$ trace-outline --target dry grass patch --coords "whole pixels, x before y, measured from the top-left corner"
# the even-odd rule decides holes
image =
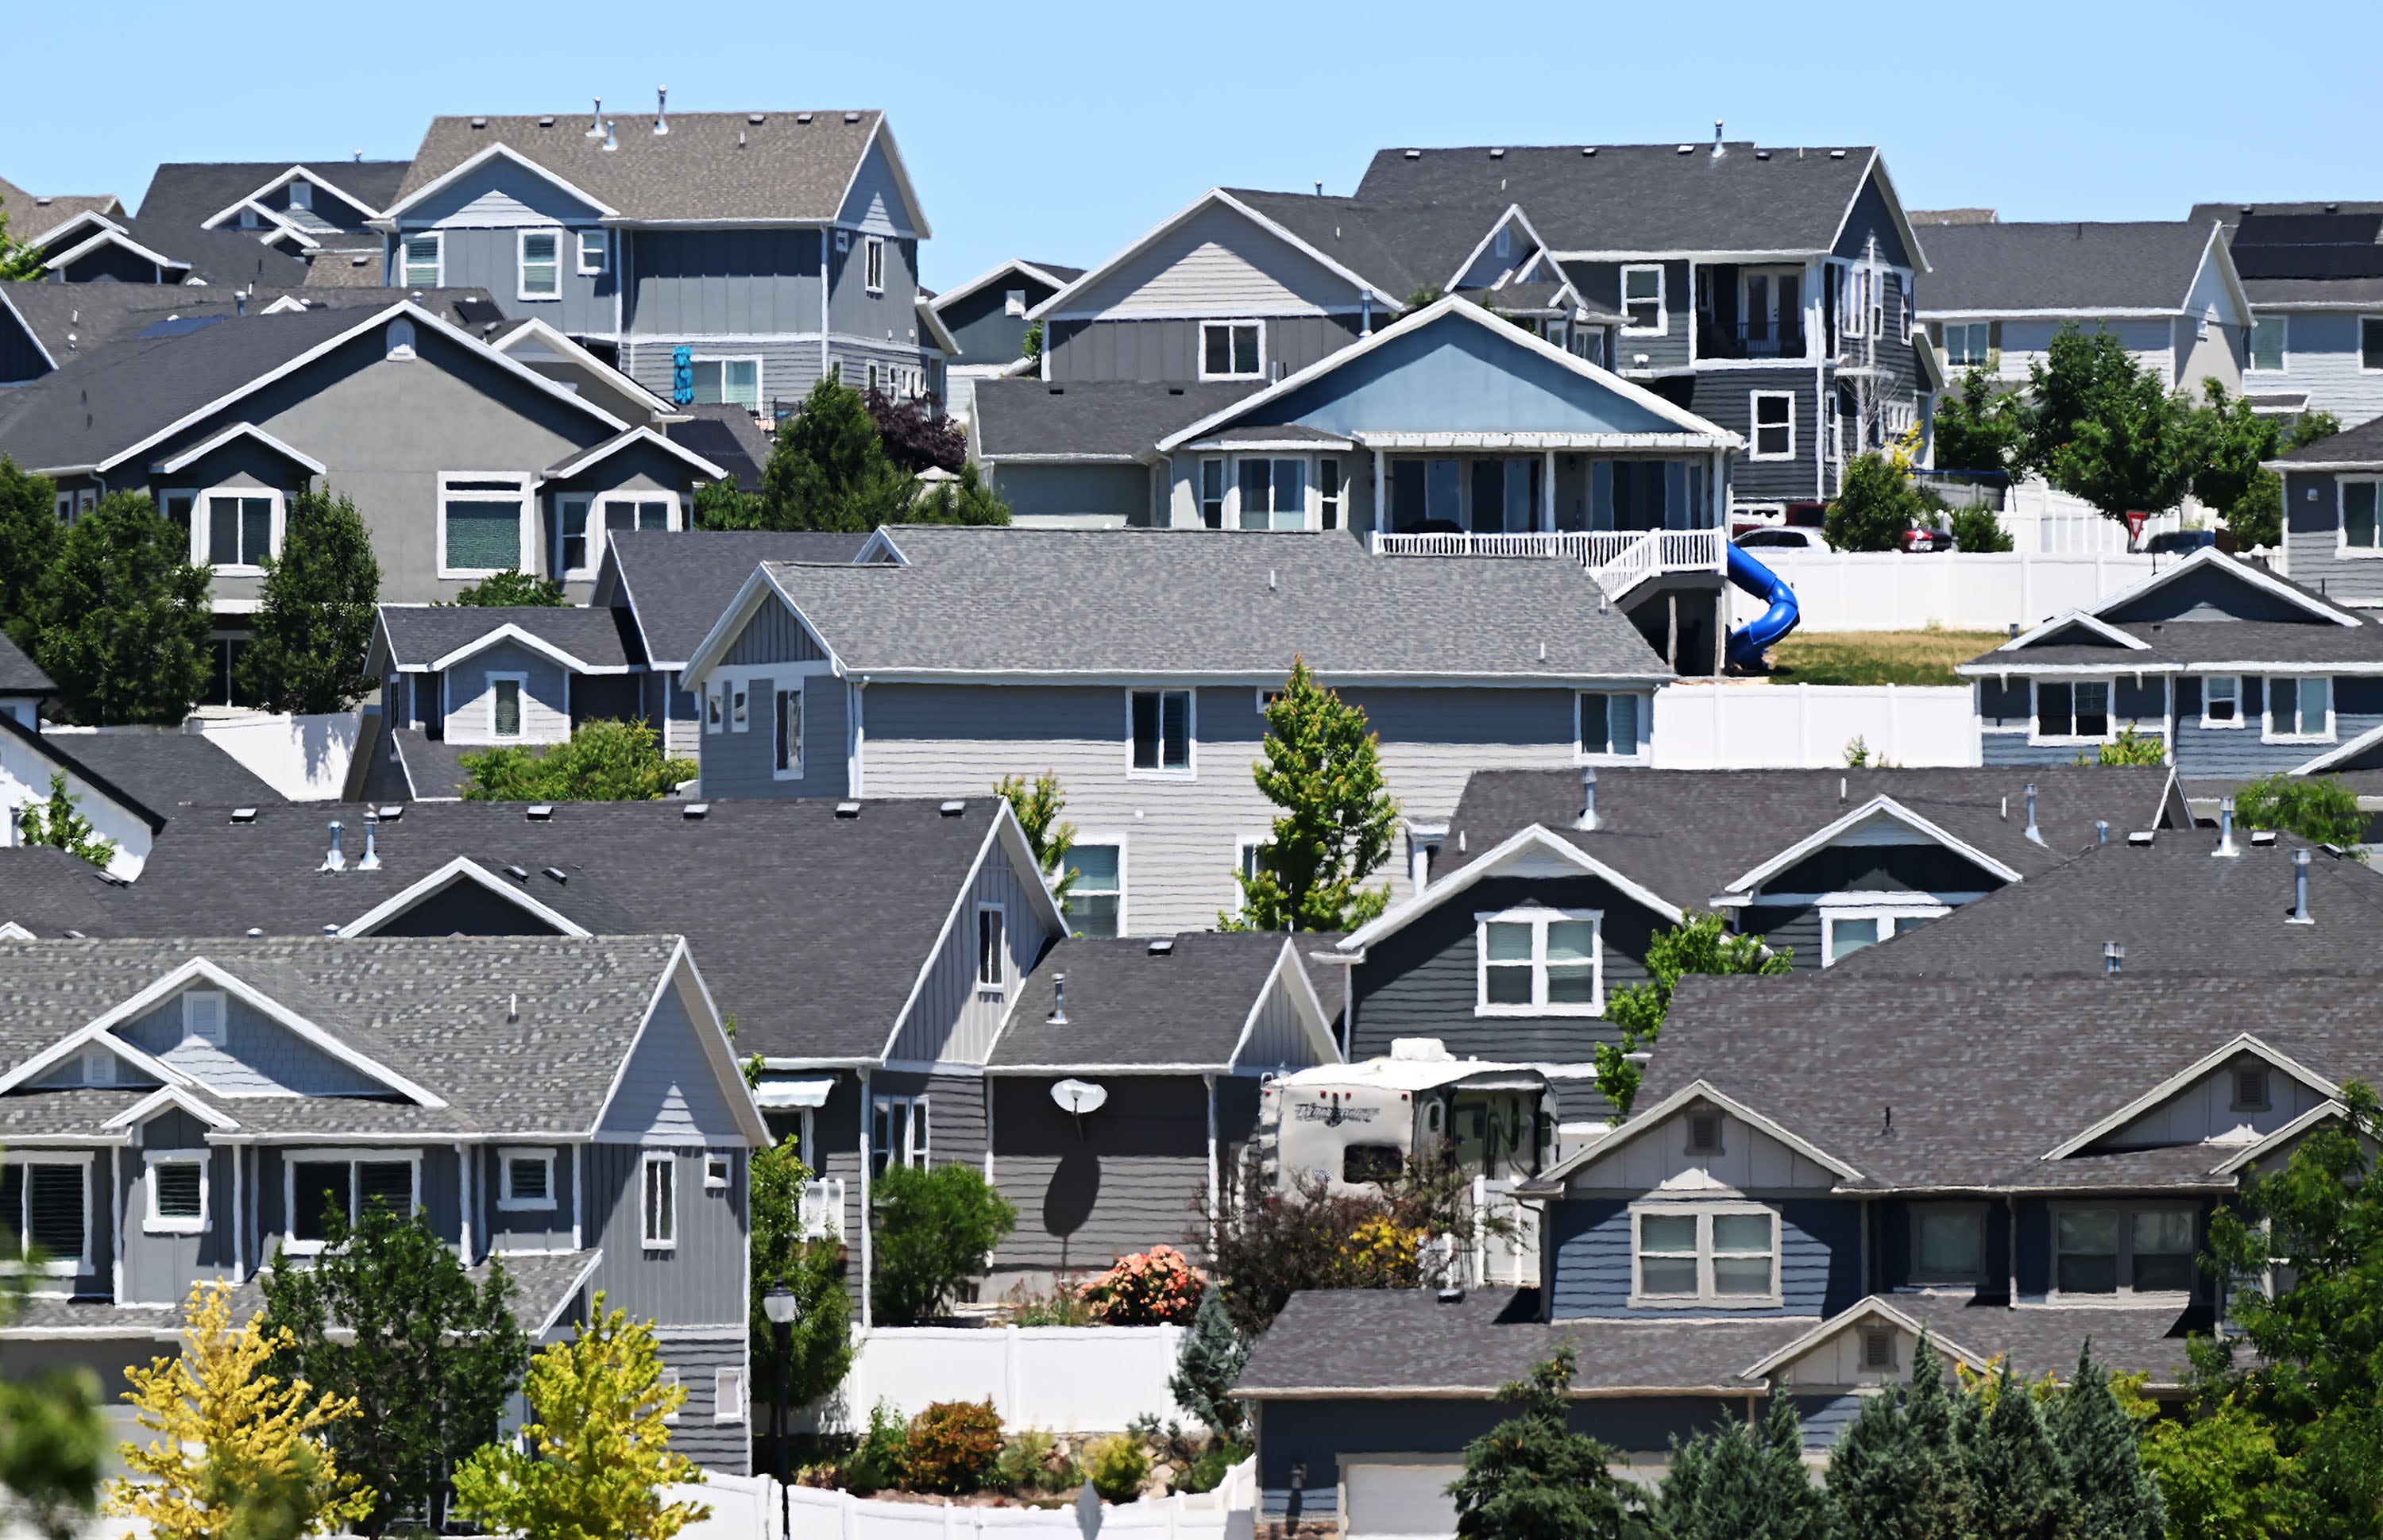
[[[1838,685],[1956,685],[1964,682],[1952,672],[1954,667],[1993,649],[2008,638],[2003,633],[1930,630],[1916,632],[1795,633],[1771,650],[1774,683]]]

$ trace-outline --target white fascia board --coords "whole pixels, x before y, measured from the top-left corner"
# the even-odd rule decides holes
[[[617,216],[619,212],[554,172],[500,141],[486,147],[383,211],[381,217],[393,224],[406,209],[426,199],[500,154],[606,216]]]
[[[582,474],[589,467],[638,442],[650,443],[700,473],[719,481],[730,479],[728,472],[648,425],[639,425],[585,450],[574,457],[548,469],[542,479],[552,480],[567,479]]]
[[[728,647],[762,603],[772,597],[784,605],[828,660],[832,675],[844,678],[847,671],[841,658],[778,583],[767,561],[759,561],[726,610],[690,656],[682,671],[682,688],[689,688],[688,681],[698,681],[722,661]]]
[[[1309,979],[1294,941],[1287,937],[1266,979],[1253,1000],[1234,1044],[1225,1058],[1229,1066],[1238,1072],[1245,1050],[1255,1032],[1260,1016],[1278,984],[1288,985],[1294,1011],[1300,1017],[1318,1064],[1335,1064],[1346,1062],[1329,1031],[1326,1011]]]
[[[872,532],[853,560],[854,565],[864,565],[889,559],[894,564],[907,566],[912,564],[900,549],[889,527],[882,525]]]
[[[2148,643],[2118,629],[2097,615],[2080,609],[2072,609],[2003,644],[1996,651],[2017,651],[2036,644],[2043,638],[2069,625],[2080,624],[2112,643],[2130,650],[2142,651],[2153,650]]]
[[[1336,943],[1340,951],[1361,949],[1401,930],[1412,920],[1442,906],[1486,879],[1502,874],[1499,869],[1526,853],[1552,855],[1582,874],[1604,880],[1637,903],[1678,924],[1684,920],[1684,909],[1538,824],[1531,824],[1443,881],[1434,883]]]
[[[1880,1318],[1949,1349],[1957,1361],[1981,1365],[1990,1361],[1974,1350],[1936,1334],[1932,1327],[1898,1308],[1888,1297],[1872,1294],[1741,1372],[1747,1379],[1765,1378],[1863,1320]]]
[[[486,345],[500,353],[508,354],[522,339],[533,336],[579,365],[608,378],[605,383],[625,394],[644,400],[656,413],[670,413],[674,405],[667,401],[543,320],[533,316],[524,319]]]
[[[328,191],[369,218],[377,216],[381,212],[303,165],[292,166],[202,222],[201,228],[213,228],[238,213],[241,207],[254,204],[268,215],[276,212],[262,206],[261,200],[266,195],[280,189],[294,179],[303,178],[315,188]]]
[[[1620,1148],[1665,1122],[1683,1108],[1698,1102],[1710,1103],[1832,1172],[1841,1180],[1859,1179],[1860,1172],[1700,1078],[1680,1089],[1650,1108],[1635,1114],[1624,1124],[1532,1180],[1533,1188],[1557,1190],[1573,1171]]]
[[[1154,227],[1123,249],[1028,312],[1028,320],[1039,320],[1062,310],[1071,296],[1099,281],[1212,203],[1229,208],[1263,230],[1287,243],[1359,289],[1372,290],[1387,312],[1394,314],[1401,306],[1398,299],[1236,198],[1220,187],[1212,189]],[[1235,310],[1236,316],[1253,313]],[[1301,314],[1315,313],[1308,308]]]
[[[907,166],[895,144],[885,114],[880,111],[859,154],[856,156],[846,184],[836,201],[836,214],[839,220],[858,181],[859,171],[866,163],[869,149],[883,140],[888,161],[910,217],[912,237],[922,240],[932,238],[932,232],[907,171]]]
[[[1951,320],[2030,320],[2079,321],[2103,319],[2176,319],[2188,314],[2181,306],[2159,307],[2112,306],[2074,308],[2041,307],[2012,309],[1914,307],[1915,317],[1922,321]]]
[[[2204,248],[2200,266],[2206,267],[2213,259],[2217,263],[2221,278],[2241,318],[2241,324],[2247,326],[2253,323],[2255,310],[2230,254],[2230,247],[2225,237],[2223,222],[2213,220],[2209,239]],[[2197,287],[2199,268],[2193,277]]]
[[[84,210],[24,240],[23,244],[35,249],[43,248],[81,226],[89,224],[122,234],[128,233],[125,227],[95,210]]]
[[[7,294],[8,285],[0,284],[0,306],[6,306],[26,336],[31,339],[36,351],[53,372],[59,367],[56,358],[48,350],[36,330],[27,320]]]
[[[2292,776],[2305,776],[2318,774],[2383,742],[2383,725],[2378,725],[2285,772]]]
[[[2328,1098],[2255,1142],[2244,1148],[2212,1169],[2211,1175],[2230,1177],[2303,1136],[2321,1123],[2348,1116],[2348,1108],[2341,1102]]]
[[[1461,296],[1450,295],[1266,388],[1169,436],[1156,446],[1164,453],[1212,433],[1248,413],[1352,363],[1391,341],[1453,314],[1485,327],[1495,327],[1508,340],[1550,361],[1681,427],[1706,447],[1741,443],[1735,435],[1666,400],[1648,389],[1561,349],[1491,314],[1487,309]]]
[[[1881,153],[1873,147],[1862,178],[1857,184],[1853,196],[1848,199],[1838,226],[1831,240],[1829,250],[1832,254],[1842,239],[1863,189],[1874,176],[1877,179],[1895,228],[1910,262],[1910,268],[1916,275],[1932,271],[1913,227],[1908,220],[1899,197],[1884,166]]]
[[[914,301],[914,312],[924,326],[932,342],[950,357],[964,356],[965,350],[943,320],[931,301],[921,298]]]
[[[694,959],[688,941],[679,936],[665,974],[664,988],[683,975],[702,1005],[702,1014],[695,1028],[725,1099],[736,1115],[749,1149],[766,1148],[775,1142],[748,1086],[726,1032],[724,1016]],[[624,1055],[623,1066],[624,1071],[629,1058]],[[658,1002],[661,996],[659,989],[653,998]]]
[[[1033,875],[1034,882],[1025,885],[1039,915],[1058,935],[1068,933],[1063,904],[1049,888],[1049,879],[1043,875],[1014,809],[1006,797],[995,797],[994,832],[1012,861],[1015,869]]]
[[[512,884],[509,884],[468,856],[458,856],[380,903],[338,930],[343,939],[374,935],[381,925],[457,882],[468,881],[509,901],[531,916],[553,927],[563,935],[585,939],[593,935],[591,931]]]
[[[168,1105],[179,1107],[217,1132],[236,1130],[241,1127],[237,1120],[211,1106],[180,1086],[167,1084],[103,1124],[103,1128],[130,1127],[142,1123]]]
[[[1250,685],[1279,689],[1284,677],[1279,670],[1172,670],[1164,672],[1054,668],[908,668],[893,665],[867,665],[864,671],[872,682],[910,684],[1033,684],[1049,683],[1152,687],[1158,681],[1202,685]],[[1410,685],[1530,689],[1651,689],[1682,682],[1679,675],[1631,672],[1599,673],[1488,673],[1473,671],[1336,670],[1316,671],[1317,680],[1333,687]],[[843,678],[856,671],[853,666],[837,658],[831,671]]]
[[[1359,447],[1389,450],[1445,449],[1471,449],[1572,451],[1681,450],[1707,452],[1742,448],[1745,440],[1725,429],[1711,435],[1676,434],[1607,434],[1539,431],[1383,431],[1359,430],[1348,436]]]
[[[253,439],[317,475],[327,474],[325,464],[251,423],[241,422],[229,426],[207,439],[151,466],[152,474],[173,474],[234,439],[245,437]]]
[[[2261,462],[2262,467],[2280,474],[2295,472],[2321,473],[2333,472],[2368,472],[2383,469],[2383,457],[2364,461],[2307,462],[2286,459]],[[2375,306],[2361,307],[2371,311],[2383,310],[2383,302]]]
[[[1941,392],[1949,388],[1949,376],[1937,351],[1923,326],[1916,321],[1907,338],[1916,358],[1925,374],[1924,383],[1930,393]]]
[[[1499,230],[1510,222],[1520,224],[1530,238],[1532,250],[1529,255],[1517,263],[1517,271],[1545,250],[1545,243],[1525,216],[1519,203],[1511,203],[1490,222],[1474,247],[1465,253],[1455,268],[1440,282],[1443,291],[1453,291],[1462,277],[1489,247]]]
[[[988,286],[1012,272],[1023,273],[1035,281],[1058,290],[1067,288],[1067,282],[1022,260],[1012,258],[960,285],[939,292],[927,304],[937,311]]]
[[[112,244],[129,251],[160,267],[189,270],[191,264],[167,257],[134,240],[120,230],[112,228],[101,231],[43,264],[44,272],[63,268],[101,245]]]
[[[514,642],[565,668],[583,673],[624,673],[632,671],[625,665],[593,665],[520,626],[517,622],[508,622],[429,662],[428,671],[442,671],[505,640]]]
[[[882,1065],[891,1060],[894,1049],[940,957],[946,938],[952,936],[965,913],[986,856],[1002,832],[998,817],[986,833],[957,887],[946,916],[920,963],[908,993],[889,1026],[887,1035],[873,1062]]]
[[[1897,802],[1893,796],[1881,793],[1860,807],[1842,816],[1723,886],[1723,892],[1733,894],[1747,893],[1780,872],[1828,844],[1832,840],[1877,814],[1884,814],[2008,882],[2021,881],[2021,873]]]
[[[115,1053],[117,1058],[170,1087],[199,1084],[192,1078],[115,1035],[109,1029],[115,1021],[107,1016],[75,1030],[0,1078],[0,1093],[31,1082],[90,1046],[100,1046]]]
[[[2360,618],[2337,610],[2328,603],[2303,592],[2264,570],[2224,554],[2213,546],[2202,548],[2166,572],[2156,573],[2094,604],[2088,612],[2097,616],[2179,579],[2192,572],[2213,565],[2221,567],[2229,575],[2284,599],[2309,613],[2349,628],[2365,623]]]
[[[1648,263],[1675,261],[1704,263],[1757,264],[1832,256],[1830,248],[1750,249],[1747,250],[1693,249],[1624,249],[1559,251],[1548,253],[1559,263],[1576,261]]]
[[[2249,1033],[2243,1033],[2159,1082],[2154,1088],[2045,1152],[2039,1160],[2050,1161],[2067,1158],[2138,1118],[2208,1076],[2229,1061],[2247,1053],[2290,1076],[2327,1099],[2340,1097],[2341,1088]]]

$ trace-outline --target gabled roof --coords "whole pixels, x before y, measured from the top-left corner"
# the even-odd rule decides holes
[[[139,205],[139,217],[166,225],[201,228],[213,214],[279,186],[292,173],[305,168],[313,180],[377,212],[392,197],[410,163],[397,160],[364,160],[337,155],[315,160],[294,159],[240,163],[167,163],[158,166]]]
[[[663,433],[725,472],[742,492],[758,492],[773,447],[771,437],[759,428],[751,413],[736,403],[710,403],[666,407],[669,412],[686,415],[661,424]]]
[[[2383,469],[2383,417],[2377,417],[2345,428],[2266,462],[2270,469],[2287,472],[2316,472],[2333,470],[2365,471]]]
[[[1171,938],[1065,939],[1055,944],[1021,983],[987,1063],[990,1069],[1077,1073],[1221,1073],[1278,1066],[1271,1061],[1251,1062],[1243,1058],[1254,1022],[1272,992],[1284,989],[1306,1032],[1311,1063],[1338,1063],[1340,1056],[1303,955],[1329,945],[1329,936],[1209,931],[1182,933]],[[1053,1022],[1055,978],[1066,975],[1066,1022]]]
[[[525,363],[561,359],[602,380],[604,385],[639,402],[656,414],[676,413],[679,409],[539,317],[530,316],[512,319],[502,330],[486,339],[495,350]]]
[[[142,245],[121,228],[109,224],[57,252],[43,263],[44,271],[62,273],[77,262],[105,246],[117,247],[177,276],[165,278],[166,282],[178,282],[179,274],[186,273],[191,265],[174,259]]]
[[[2051,1162],[2075,1154],[2113,1134],[2240,1058],[2257,1058],[2323,1097],[2337,1097],[2341,1088],[2247,1031],[2214,1049],[2199,1060],[2177,1070],[2133,1100],[2052,1146],[2041,1158]]]
[[[1318,246],[1298,231],[1280,223],[1245,199],[1239,191],[1216,187],[1143,233],[1123,250],[1079,276],[1063,290],[1028,310],[1031,320],[1065,313],[1073,296],[1095,285],[1146,249],[1212,206],[1226,209],[1250,222],[1253,228],[1292,247],[1349,284],[1352,290],[1372,290],[1386,314],[1401,307],[1404,293],[1391,294],[1377,279],[1360,273],[1329,251]]]
[[[631,426],[609,438],[578,450],[545,469],[542,474],[548,480],[563,480],[577,476],[614,455],[640,445],[648,445],[683,462],[698,474],[713,480],[728,480],[729,473],[690,448],[645,425]]]
[[[2005,649],[2013,650],[2037,646],[2058,637],[2062,633],[2074,628],[2089,632],[2128,650],[2149,651],[2150,644],[2081,610],[2072,609],[2044,622],[2005,644]]]
[[[1809,1332],[1749,1365],[1745,1372],[1747,1378],[1765,1378],[1851,1327],[1873,1319],[1897,1325],[1918,1337],[1930,1337],[1948,1361],[1956,1360],[1973,1364],[1983,1364],[1988,1357],[1938,1334],[1929,1321],[1908,1312],[1898,1297],[1872,1295],[1812,1327]]]
[[[9,237],[16,241],[37,240],[46,231],[83,212],[92,212],[120,219],[126,211],[114,194],[37,196],[0,178],[0,216],[5,216]]]
[[[2244,316],[2251,309],[2216,222],[2189,220],[2116,223],[1990,223],[1931,227],[1927,238],[1933,270],[1920,293],[1921,315],[2176,315],[2183,314],[2204,263],[2216,262]]]
[[[621,531],[609,534],[591,603],[626,609],[645,661],[656,669],[681,669],[763,561],[828,563],[851,561],[870,537],[863,534],[838,532],[693,531],[689,532]]]
[[[1862,1173],[1844,1160],[1823,1150],[1786,1126],[1700,1078],[1678,1088],[1653,1104],[1636,1109],[1625,1123],[1529,1180],[1528,1186],[1534,1192],[1558,1192],[1573,1173],[1605,1157],[1667,1123],[1681,1111],[1694,1105],[1709,1104],[1723,1111],[1844,1180],[1858,1180]]]
[[[939,313],[960,300],[1015,274],[1055,290],[1061,290],[1083,275],[1085,269],[1056,264],[1030,262],[1022,259],[1009,259],[957,286],[939,291],[927,302]]]
[[[56,693],[56,683],[4,632],[0,632],[0,696],[46,696]]]
[[[211,437],[182,449],[154,463],[150,468],[153,474],[174,474],[235,439],[247,439],[318,476],[327,473],[324,463],[251,423],[236,423]]]
[[[368,669],[378,663],[410,673],[439,671],[503,639],[512,639],[575,671],[592,673],[628,672],[634,659],[624,630],[627,616],[612,610],[567,606],[481,607],[390,604],[380,607]]]
[[[1340,941],[1340,949],[1356,953],[1402,930],[1414,920],[1463,895],[1480,881],[1526,869],[1535,875],[1562,874],[1592,877],[1606,881],[1649,910],[1676,924],[1684,918],[1683,906],[1545,828],[1535,824],[1518,831],[1448,877],[1428,886]]]
[[[53,726],[37,733],[0,712],[0,729],[93,786],[157,831],[191,805],[258,805],[282,801],[278,794],[207,737],[164,729],[145,728],[91,731]]]
[[[200,222],[203,227],[212,227],[236,217],[242,207],[256,205],[258,201],[296,179],[304,179],[312,188],[341,201],[361,216],[368,218],[381,213],[380,201],[387,197],[393,179],[385,172],[397,173],[404,163],[375,162],[368,170],[361,160],[340,166],[341,175],[332,179],[302,163],[290,165],[228,200],[220,210]],[[346,175],[352,167],[355,176]]]
[[[146,339],[154,330],[159,338],[234,318],[243,307],[228,290],[216,286],[0,282],[0,306],[19,319],[52,368],[62,367],[119,343]],[[352,309],[392,304],[407,298],[410,291],[378,287],[377,272],[374,286],[347,289],[258,287],[249,293],[244,309],[258,315],[284,301],[296,301],[310,310],[329,306]],[[452,317],[455,302],[468,298],[486,299],[486,290],[464,289],[424,291],[420,304],[442,316]]]
[[[1513,211],[1511,199],[1491,198],[1457,203],[1389,205],[1360,199],[1234,189],[1231,196],[1280,228],[1294,233],[1303,244],[1364,274],[1376,291],[1377,307],[1387,312],[1402,306],[1418,290],[1452,290],[1464,268]],[[1517,266],[1539,248],[1536,236],[1527,235],[1512,255]]]
[[[1733,895],[1749,893],[1821,848],[1875,820],[1897,823],[2007,883],[2020,881],[2023,874],[1994,856],[1948,832],[1944,828],[1882,793],[1726,882],[1724,891]]]
[[[1136,463],[1156,460],[1154,446],[1190,423],[1204,419],[1263,388],[1256,383],[1189,383],[1178,385],[1121,381],[1051,383],[1033,378],[981,380],[976,388],[971,431],[979,459],[996,465],[1053,462]]]
[[[2071,610],[1956,668],[1968,678],[2056,670],[2068,671],[2164,672],[2203,664],[2334,662],[2349,665],[2383,663],[2383,628],[2323,596],[2253,563],[2208,546],[2081,610]],[[2182,582],[2205,580],[2233,584],[2301,619],[2111,620],[2144,599]],[[2114,655],[2105,645],[2065,643],[2061,632],[2081,623],[2103,636],[2133,640],[2126,655]]]
[[[99,869],[71,853],[46,845],[0,845],[0,928],[15,925],[22,934],[0,930],[7,939],[23,940],[60,936],[68,930],[104,934],[111,917],[122,909],[126,889],[122,881],[105,877]]]

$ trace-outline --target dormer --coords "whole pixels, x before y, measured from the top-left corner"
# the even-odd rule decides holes
[[[2338,1107],[2337,1090],[2328,1080],[2258,1039],[2246,1033],[2158,1084],[2045,1154],[2046,1161],[2123,1151],[2211,1145],[2213,1165],[2236,1152],[2255,1148],[2279,1137],[2290,1137],[2308,1121]]]
[[[1925,1324],[1914,1315],[1875,1297],[1840,1313],[1745,1370],[1747,1379],[1768,1378],[1778,1390],[1797,1395],[1839,1395],[1876,1390],[1910,1382]],[[1933,1341],[1945,1372],[1957,1361],[1984,1362],[1983,1359],[1938,1336]]]
[[[1824,1192],[1859,1175],[1847,1164],[1809,1143],[1784,1127],[1700,1080],[1672,1094],[1567,1159],[1530,1185],[1535,1195],[1722,1196],[1767,1192]]]
[[[1873,797],[1735,878],[1710,901],[1716,906],[1744,910],[1768,905],[1819,907],[1823,922],[1823,963],[1933,918],[2020,879],[2020,872],[1888,795]],[[1742,928],[1755,932],[1764,928],[1758,920],[1745,919]]]

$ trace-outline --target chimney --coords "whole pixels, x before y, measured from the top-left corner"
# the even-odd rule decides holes
[[[1583,830],[1596,830],[1599,826],[1596,800],[1597,785],[1597,770],[1593,766],[1584,768],[1582,774],[1582,809],[1576,827]]]
[[[2308,905],[2308,875],[2310,863],[2309,851],[2304,847],[2294,849],[2293,856],[2294,881],[2294,911],[2288,923],[2298,925],[2315,924]]]
[[[666,104],[667,87],[657,86],[657,114],[652,133],[657,136],[666,136],[670,131],[666,117]]]
[[[2026,821],[2025,837],[2031,841],[2039,844],[2045,844],[2039,827],[2037,814],[2037,785],[2031,782],[2025,785]]]
[[[366,847],[356,867],[357,871],[372,871],[379,869],[381,863],[377,852],[377,818],[368,810],[365,816]]]
[[[2106,819],[2096,819],[2094,825],[2097,834],[2097,844],[2106,844],[2109,829],[2109,825]]]
[[[2125,954],[2123,943],[2113,941],[2105,942],[2103,953],[2105,976],[2116,977],[2121,974]]]
[[[1054,1008],[1047,1020],[1051,1025],[1068,1025],[1064,1004],[1064,994],[1066,977],[1064,971],[1054,975]]]
[[[601,97],[598,96],[594,98],[594,112],[590,126],[583,137],[591,140],[599,140],[605,137],[605,130],[601,109]]]
[[[341,823],[335,819],[328,822],[329,842],[328,850],[319,869],[323,871],[338,871],[347,869],[342,845],[343,828]]]
[[[2239,858],[2239,849],[2235,844],[2233,836],[2234,797],[2229,795],[2222,798],[2220,804],[2220,842],[2212,854],[2214,857]]]

